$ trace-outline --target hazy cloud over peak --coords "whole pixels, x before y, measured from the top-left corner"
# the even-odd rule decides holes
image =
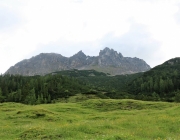
[[[153,56],[160,52],[161,43],[154,39],[153,39],[151,35],[147,30],[145,25],[139,24],[132,20],[130,24],[130,28],[128,32],[121,36],[116,36],[114,32],[111,32],[102,37],[102,38],[92,42],[72,42],[61,40],[54,42],[52,42],[46,45],[41,44],[30,56],[33,54],[38,54],[42,52],[46,53],[50,52],[59,53],[65,56],[71,56],[80,50],[81,50],[87,55],[95,56],[98,55],[99,51],[105,48],[106,47],[112,48],[117,51],[123,54],[124,56],[129,57],[138,57],[150,63],[151,60],[155,59],[159,59],[155,61],[162,61],[159,56],[158,58]],[[151,63],[151,65],[156,65],[154,64]]]
[[[145,25],[139,24],[133,21],[128,32],[121,36],[116,36],[112,33],[108,34],[103,38],[102,39],[100,44],[103,44],[103,46],[108,46],[113,48],[119,52],[121,52],[124,56],[131,57],[138,57],[145,60],[146,62],[150,64],[150,60],[151,61],[154,59],[159,59],[159,60],[156,61],[161,61],[158,57],[154,58],[155,53],[159,53],[161,47],[161,43],[158,41],[152,38],[151,34],[148,32]],[[156,65],[152,63],[151,63],[152,66]]]
[[[123,54],[123,56],[138,57],[144,59],[152,67],[161,63],[173,57],[178,57],[180,49],[180,19],[179,0],[17,0],[1,0],[0,5],[0,73],[4,73],[8,68],[23,59],[29,58],[42,52],[52,52],[59,53],[65,56],[70,56],[81,50],[87,55],[98,55],[100,49],[107,47],[111,48]]]

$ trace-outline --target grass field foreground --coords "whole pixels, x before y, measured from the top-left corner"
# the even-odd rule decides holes
[[[104,99],[91,99],[83,101],[74,103],[73,102],[63,103],[48,104],[38,105],[33,106],[16,103],[0,103],[0,118],[1,122],[0,129],[0,139],[4,140],[8,139],[17,140],[27,140],[31,139],[36,140],[55,140],[59,139],[72,140],[76,139],[77,140],[85,139],[100,140],[180,140],[180,104],[176,103],[155,102],[151,102],[132,100],[126,99],[122,100]]]

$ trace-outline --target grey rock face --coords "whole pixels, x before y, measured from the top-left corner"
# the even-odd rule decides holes
[[[146,71],[150,69],[150,67],[144,60],[137,58],[123,57],[122,53],[118,53],[112,49],[110,49],[106,47],[106,48],[100,51],[99,56],[94,57],[96,56],[90,57],[92,56],[87,56],[81,51],[71,57],[65,57],[59,54],[51,53],[42,53],[36,56],[29,59],[24,60],[9,68],[6,73],[13,74],[17,74],[30,76],[37,75],[42,75],[53,72],[58,71],[64,70],[75,69],[83,70],[92,69],[103,72],[112,74],[113,75],[128,74]]]
[[[117,67],[121,66],[122,61],[123,57],[121,53],[118,54],[117,52],[112,49],[110,50],[109,48],[105,48],[105,49],[100,51],[98,61],[99,66],[112,66]]]

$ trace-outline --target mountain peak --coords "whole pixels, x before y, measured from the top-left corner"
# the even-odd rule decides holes
[[[93,56],[95,57],[87,56],[81,50],[71,57],[65,57],[59,54],[51,53],[43,53],[26,60],[18,63],[14,66],[8,69],[6,73],[12,74],[29,75],[29,76],[36,75],[41,75],[49,73],[56,71],[66,70],[73,69],[87,70],[92,69],[102,72],[109,73],[113,75],[127,74],[140,72],[149,70],[150,68],[143,60],[132,58],[123,57],[122,54],[107,47],[104,48],[104,49],[100,51],[99,56]]]
[[[82,51],[81,49],[77,54],[81,54],[85,55]]]
[[[105,51],[110,51],[110,48],[106,47],[102,50]],[[113,50],[112,48],[111,50]]]
[[[122,58],[123,56],[120,52],[118,55],[117,51],[114,51],[114,50],[107,47],[104,48],[104,49],[100,51],[99,55],[102,56],[102,55],[106,56],[104,55],[109,56],[116,56]]]
[[[115,50],[111,49],[111,50],[107,47],[105,47],[102,51],[101,49],[99,54],[102,55],[111,55],[109,54]]]
[[[86,55],[81,51],[83,50],[80,51],[74,55],[73,56],[73,57],[77,57],[86,58]]]

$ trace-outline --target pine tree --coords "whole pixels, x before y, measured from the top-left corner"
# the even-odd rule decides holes
[[[164,80],[162,79],[160,79],[160,85],[159,83],[160,87],[160,91],[161,93],[165,91],[165,87]]]
[[[3,102],[4,100],[4,96],[2,95],[2,91],[0,87],[0,102]]]
[[[2,91],[0,87],[0,98],[2,95]]]
[[[153,90],[153,78],[151,76],[149,83],[149,89],[151,93]]]
[[[169,91],[172,91],[174,89],[174,85],[173,84],[172,79],[168,79],[168,87]]]
[[[51,97],[49,93],[48,96],[47,102],[50,103],[51,103]]]
[[[175,101],[178,102],[180,102],[180,91],[178,89],[175,96]]]
[[[47,99],[45,97],[44,102],[46,105],[47,103]]]
[[[142,82],[141,87],[141,91],[144,91],[144,84]]]
[[[158,79],[156,79],[154,83],[153,89],[155,90],[153,91],[159,92],[159,90]]]
[[[30,101],[31,99],[30,103],[31,105],[36,104],[36,100],[35,89],[33,88],[30,92],[30,98],[31,96]]]
[[[36,104],[41,104],[41,98],[39,94],[36,102]]]
[[[17,94],[18,101],[22,101],[22,94],[21,89],[18,89]]]
[[[44,103],[44,97],[42,93],[41,93],[40,97],[41,103]]]

